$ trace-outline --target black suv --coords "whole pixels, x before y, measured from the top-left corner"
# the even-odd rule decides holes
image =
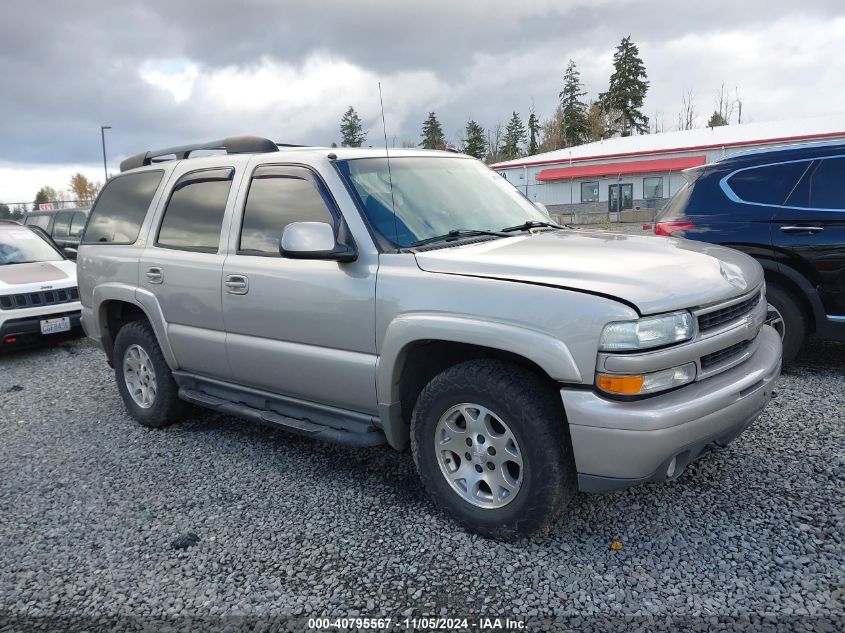
[[[76,249],[80,242],[80,236],[85,226],[90,208],[75,208],[73,209],[47,210],[37,210],[26,214],[24,218],[24,225],[41,228],[53,241],[60,249],[67,248]]]
[[[730,246],[755,257],[765,270],[770,322],[782,334],[784,346],[783,362],[794,361],[809,334],[826,339],[845,340],[845,143],[839,141],[797,145],[738,153],[713,163],[684,171],[687,182],[658,215],[655,225],[656,235],[673,236]]]

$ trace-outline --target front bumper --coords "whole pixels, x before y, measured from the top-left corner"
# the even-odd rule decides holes
[[[758,337],[759,343],[753,355],[739,365],[710,378],[689,385],[672,392],[640,400],[625,402],[606,399],[591,390],[563,388],[561,394],[568,421],[580,489],[591,493],[623,489],[639,483],[672,479],[680,475],[688,464],[713,448],[723,446],[736,437],[756,419],[771,398],[773,386],[780,373],[782,348],[779,336],[770,326],[764,326]],[[675,465],[671,474],[667,472],[674,458]]]

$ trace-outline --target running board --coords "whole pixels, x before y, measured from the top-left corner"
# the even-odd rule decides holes
[[[342,446],[355,447],[371,447],[386,443],[386,438],[383,432],[373,427],[360,431],[353,431],[335,428],[315,423],[309,420],[289,417],[270,411],[255,408],[204,393],[200,391],[181,387],[178,393],[179,398],[188,402],[226,414],[265,425],[283,429],[296,434]]]

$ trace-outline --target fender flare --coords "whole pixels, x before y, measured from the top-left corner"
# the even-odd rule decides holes
[[[508,323],[480,320],[476,317],[467,317],[434,313],[415,313],[398,316],[388,325],[382,342],[376,370],[376,388],[382,425],[389,442],[393,447],[402,447],[406,441],[407,427],[402,419],[400,408],[400,386],[405,357],[413,344],[424,341],[446,341],[480,346],[508,352],[525,358],[536,364],[554,380],[576,383],[582,382],[582,377],[571,353],[565,343],[543,332]]]
[[[167,338],[167,325],[160,307],[154,295],[148,291],[125,284],[115,283],[108,283],[97,286],[93,292],[93,302],[97,309],[95,313],[97,321],[95,325],[98,335],[102,338],[107,337],[105,305],[110,301],[118,301],[136,306],[145,314],[153,329],[165,360],[170,368],[174,370],[180,368]]]
[[[757,260],[765,271],[781,275],[790,281],[803,293],[803,297],[807,302],[811,310],[817,328],[822,327],[826,321],[826,312],[816,289],[810,283],[805,276],[793,268],[785,264],[766,259],[759,259]]]

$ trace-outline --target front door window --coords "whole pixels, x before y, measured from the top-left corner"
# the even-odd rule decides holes
[[[608,206],[609,212],[618,212],[627,209],[633,209],[633,185],[629,183],[627,184],[613,184],[608,186]]]

